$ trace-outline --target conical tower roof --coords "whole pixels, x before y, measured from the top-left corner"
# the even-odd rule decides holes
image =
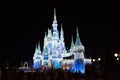
[[[63,26],[61,22],[61,34],[63,34]]]
[[[48,37],[47,36],[47,33],[45,31],[45,37],[44,38]]]
[[[35,53],[38,53],[38,50],[37,45],[36,43]]]
[[[38,43],[38,52],[41,53],[40,44],[40,40]]]
[[[78,29],[77,27],[77,30],[76,39],[75,46],[83,46],[80,40]]]
[[[54,8],[54,20],[56,20],[56,8]]]
[[[74,47],[73,36],[72,37],[71,45],[70,49],[72,49]]]

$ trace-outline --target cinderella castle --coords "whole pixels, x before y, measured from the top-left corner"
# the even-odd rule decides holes
[[[84,55],[85,49],[85,48],[81,42],[80,39],[78,29],[77,27],[76,31],[77,29],[76,34],[76,40],[74,44],[73,37],[71,41],[71,46],[69,50],[66,50],[66,48],[64,40],[64,33],[62,25],[61,26],[61,31],[58,31],[58,27],[56,15],[56,9],[54,9],[54,17],[52,25],[52,29],[48,29],[48,31],[49,32],[45,33],[44,40],[43,49],[42,51],[40,47],[40,43],[39,41],[37,45],[36,43],[36,47],[35,52],[33,58],[33,67],[34,69],[38,69],[44,66],[48,66],[51,67],[51,66],[56,69],[57,68],[63,68],[70,69],[75,72],[77,71],[81,71],[83,74],[85,71],[85,66],[86,64],[90,64],[91,63],[91,59],[85,59]]]

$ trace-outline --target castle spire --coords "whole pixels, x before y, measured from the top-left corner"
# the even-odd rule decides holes
[[[63,26],[61,22],[61,34],[63,34]]]
[[[80,40],[78,29],[78,28],[77,26],[77,30],[76,39],[75,46],[81,46],[82,44]]]
[[[56,20],[56,8],[54,8],[54,20]]]
[[[48,37],[47,36],[46,31],[45,33],[45,37],[44,38]]]
[[[45,31],[44,42],[43,48],[44,50],[47,42],[47,35]]]
[[[50,29],[48,27],[48,37],[51,37],[52,35],[52,33]]]
[[[74,46],[73,37],[72,35],[71,45],[70,49],[73,49]]]
[[[57,41],[59,38],[59,36],[57,28],[58,26],[56,16],[56,9],[54,7],[54,18],[52,26],[53,28],[53,39]]]
[[[79,36],[78,27],[77,25],[76,32],[77,30],[77,36],[78,34]]]
[[[60,38],[63,42],[64,40],[64,36],[62,23],[61,22],[61,27]]]
[[[35,54],[38,53],[37,45],[36,43]]]
[[[40,44],[40,40],[38,43],[38,53],[41,53]]]

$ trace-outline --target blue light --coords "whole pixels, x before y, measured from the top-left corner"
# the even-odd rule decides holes
[[[74,72],[79,72],[80,70],[81,73],[85,73],[85,64],[83,64],[83,63],[80,59],[76,59],[78,60],[75,60],[74,67]]]
[[[44,60],[48,60],[48,55],[44,55]]]
[[[60,62],[56,60],[53,61],[54,67],[56,69],[57,69],[61,67]]]
[[[35,69],[39,68],[40,64],[39,62],[34,62],[34,67]]]

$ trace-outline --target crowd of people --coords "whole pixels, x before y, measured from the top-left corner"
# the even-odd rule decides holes
[[[6,69],[8,70],[4,70],[4,72],[2,76],[2,80],[77,80],[81,79],[82,80],[84,78],[84,74],[79,73],[81,72],[75,73],[71,73],[70,71],[66,71],[62,69],[57,69],[53,70],[55,69],[50,69],[42,72],[38,70],[37,70],[34,72],[30,72],[18,71],[14,69]]]
[[[120,68],[117,66],[113,66],[112,68],[105,70],[98,65],[93,65],[89,64],[91,65],[86,65],[85,74],[82,74],[80,71],[78,72],[73,73],[68,70],[64,69],[66,70],[60,69],[51,69],[42,71],[38,70],[37,70],[34,72],[30,72],[18,71],[18,70],[14,68],[15,69],[1,69],[0,67],[0,80],[120,80]]]

